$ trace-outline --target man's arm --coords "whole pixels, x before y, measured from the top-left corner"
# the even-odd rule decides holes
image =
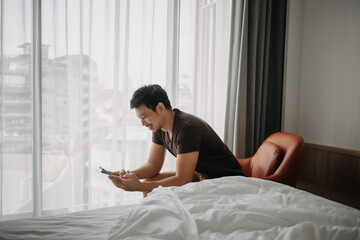
[[[144,182],[143,185],[145,189],[145,191],[150,191],[155,188],[161,185],[165,187],[170,186],[181,186],[188,183],[192,181],[194,174],[199,155],[199,152],[192,152],[188,153],[180,154],[177,155],[176,164],[176,172],[175,176],[174,176],[157,181],[151,182]]]
[[[139,181],[137,174],[130,173],[126,174],[122,177],[112,176],[108,176],[118,188],[119,187],[127,191],[136,191],[149,192],[160,185],[165,187],[170,186],[181,186],[192,181],[197,162],[198,160],[199,152],[189,152],[191,153],[179,154],[177,155],[176,166],[176,172],[175,176],[170,177],[157,181],[147,182],[143,182]]]
[[[136,169],[131,171],[133,173],[140,179],[150,178],[158,174],[160,171],[163,165],[165,157],[166,152],[166,148],[162,145],[156,144],[152,142],[149,155],[148,160],[145,164],[140,167]]]

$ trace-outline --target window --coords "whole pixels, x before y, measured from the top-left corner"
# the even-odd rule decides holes
[[[32,72],[36,65],[32,62],[33,8],[32,1],[14,0],[2,0],[0,6],[1,46],[0,107],[1,131],[0,160],[1,188],[0,207],[2,218],[32,216],[34,209],[35,201],[41,201],[41,215],[77,211],[136,201],[142,198],[142,194],[123,191],[114,187],[99,171],[98,165],[108,169],[134,169],[146,161],[152,133],[142,127],[133,110],[129,109],[129,101],[134,90],[144,84],[157,83],[163,86],[172,97],[172,106],[198,115],[213,125],[218,134],[222,137],[226,86],[227,37],[217,35],[226,32],[229,15],[229,0],[216,2],[208,0],[195,1],[189,0],[172,1],[162,0],[92,0],[49,0],[41,2],[41,47],[41,111],[42,152],[41,159],[41,187],[33,181],[34,160],[33,147],[33,108],[33,83]],[[168,154],[163,170],[175,168],[175,160]],[[34,191],[41,188],[40,199],[34,198]]]

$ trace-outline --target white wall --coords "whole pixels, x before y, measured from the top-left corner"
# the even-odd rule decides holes
[[[360,0],[331,0],[327,1],[315,0],[289,0],[288,5],[287,45],[286,52],[283,130],[296,133],[304,137],[306,142],[346,148],[360,151],[360,11]]]

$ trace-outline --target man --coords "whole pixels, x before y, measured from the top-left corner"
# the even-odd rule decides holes
[[[199,181],[206,178],[212,178],[235,175],[243,175],[242,168],[235,157],[211,127],[206,122],[195,116],[172,108],[169,100],[166,91],[158,85],[148,85],[142,87],[135,91],[130,102],[131,109],[135,109],[137,115],[141,121],[142,125],[149,128],[153,133],[152,142],[148,159],[144,165],[134,170],[130,171],[111,172],[110,179],[114,185],[127,191],[140,191],[144,193],[144,196],[158,186],[180,186],[193,181]],[[166,149],[176,157],[176,172],[170,172],[160,173],[165,157]],[[142,182],[138,179],[146,179]]]

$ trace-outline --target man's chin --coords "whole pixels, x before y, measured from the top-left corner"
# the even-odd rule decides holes
[[[156,132],[158,130],[156,129],[152,126],[151,126],[147,128],[149,129],[149,130],[153,132]]]
[[[157,132],[157,129],[152,128],[148,130],[150,130],[150,131],[154,133]]]

